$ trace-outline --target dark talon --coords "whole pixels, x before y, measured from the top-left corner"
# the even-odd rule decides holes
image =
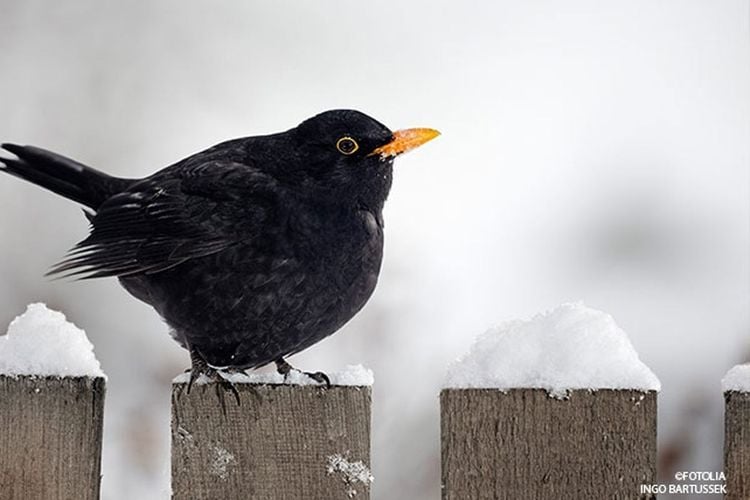
[[[225,390],[229,390],[233,393],[238,406],[241,405],[239,392],[234,383],[228,380],[217,370],[209,366],[205,360],[192,348],[190,352],[192,366],[190,370],[190,378],[188,383],[187,392],[189,394],[194,383],[201,375],[205,375],[210,381],[216,383],[217,394],[225,414],[226,414],[223,393],[219,386],[223,387]]]
[[[305,376],[306,375],[315,381],[321,384],[325,384],[326,388],[330,388],[331,386],[330,378],[323,372],[320,371],[316,372],[304,372]]]
[[[205,360],[200,355],[196,350],[191,348],[190,351],[191,365],[189,383],[188,382],[187,393],[189,394],[195,381],[199,378],[202,373],[210,377],[210,373],[216,371],[209,367]]]
[[[327,389],[331,387],[331,383],[329,377],[323,372],[317,371],[319,372],[301,372],[315,381],[321,384],[325,384]],[[293,367],[286,361],[282,358],[280,358],[275,361],[278,373],[284,376],[286,381],[289,374],[292,370],[301,371]]]
[[[195,370],[190,370],[190,376],[187,388],[187,394],[190,394],[194,382],[199,377],[201,373]]]
[[[222,377],[217,371],[217,375],[223,380],[220,383],[224,388],[230,390],[234,395],[237,405],[237,406],[241,406],[240,396],[239,392],[234,383]]]

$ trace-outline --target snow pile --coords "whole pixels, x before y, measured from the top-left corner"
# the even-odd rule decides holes
[[[13,320],[10,324],[6,335],[0,337],[0,374],[15,376],[22,375],[88,377],[105,377],[93,351],[93,346],[86,336],[85,332],[66,320],[64,314],[48,309],[45,304],[35,303],[28,306],[26,312]]]
[[[338,453],[327,457],[328,463],[326,472],[330,475],[336,473],[341,475],[346,488],[346,492],[349,498],[353,498],[357,495],[357,491],[355,487],[356,483],[360,483],[367,487],[375,480],[368,467],[361,461],[350,461],[341,454]]]
[[[660,390],[660,382],[647,366],[642,363],[624,331],[617,326],[610,315],[587,307],[582,302],[564,304],[550,311],[538,315],[527,321],[513,321],[504,323],[486,332],[476,340],[469,353],[452,364],[448,370],[445,387],[458,388],[544,388],[557,397],[565,396],[570,389],[619,389]]]
[[[739,392],[750,392],[750,363],[748,364],[743,364],[735,366],[728,371],[722,380],[722,392],[728,392],[732,391]]]
[[[220,446],[213,446],[214,457],[210,465],[209,472],[213,475],[218,477],[224,481],[229,476],[229,467],[236,465],[236,460],[234,455],[224,448]]]
[[[255,384],[278,384],[301,385],[319,385],[321,384],[300,371],[292,370],[286,377],[276,372],[246,373],[222,373],[223,377],[230,382],[236,384],[244,383]],[[343,371],[327,373],[332,386],[372,386],[374,382],[374,376],[372,370],[366,368],[361,365],[347,365]],[[174,378],[173,383],[189,383],[190,372],[186,372]],[[208,378],[202,375],[194,383],[199,384],[204,384],[208,382]]]

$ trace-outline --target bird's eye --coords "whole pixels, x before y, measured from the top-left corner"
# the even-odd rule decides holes
[[[341,138],[336,142],[336,147],[339,152],[345,155],[350,155],[357,151],[359,147],[358,143],[351,137],[346,136]]]

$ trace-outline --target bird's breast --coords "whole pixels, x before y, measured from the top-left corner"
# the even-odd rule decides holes
[[[355,211],[322,221],[315,232],[307,235],[307,241],[301,245],[310,249],[310,270],[319,274],[319,281],[332,292],[337,292],[343,301],[347,302],[352,308],[357,310],[362,307],[374,290],[380,270],[383,252],[383,231],[381,215],[368,210],[360,209]]]
[[[365,287],[369,289],[368,296],[374,289],[380,270],[383,252],[383,226],[381,214],[375,214],[366,210],[360,210],[357,215],[364,230],[364,241],[361,247],[361,254],[360,256],[363,267],[367,273]]]
[[[326,266],[326,273],[336,280],[337,298],[338,306],[339,326],[347,321],[363,307],[375,290],[380,272],[383,253],[383,233],[382,220],[380,215],[367,210],[358,210],[355,215],[354,221],[345,232],[345,240],[340,241],[341,252],[333,262]]]

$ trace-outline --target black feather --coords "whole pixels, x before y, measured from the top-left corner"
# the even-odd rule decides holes
[[[5,165],[4,171],[50,190],[62,196],[95,210],[106,199],[123,189],[133,181],[112,177],[59,154],[36,147],[4,143],[1,148],[16,155],[18,159],[0,157],[0,162]]]

